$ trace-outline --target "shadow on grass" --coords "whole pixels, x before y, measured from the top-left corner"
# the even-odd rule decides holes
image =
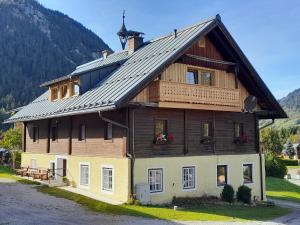
[[[143,217],[155,219],[168,220],[193,220],[216,221],[229,221],[252,220],[257,220],[262,221],[272,219],[287,214],[291,210],[278,207],[256,206],[258,207],[238,206],[231,206],[227,205],[223,206],[215,205],[201,205],[197,208],[173,211],[173,209],[159,206],[146,206],[124,205],[113,205],[92,199],[79,194],[77,194],[56,188],[52,188],[44,186],[37,187],[38,191],[54,196],[71,200],[76,202],[95,212],[118,215],[126,215]]]

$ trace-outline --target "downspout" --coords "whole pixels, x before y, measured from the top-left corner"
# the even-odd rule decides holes
[[[259,146],[260,140],[259,141],[259,136],[260,130],[261,130],[274,124],[275,120],[273,118],[271,122],[263,126],[258,129],[257,129],[259,126],[258,122],[257,115],[255,115],[256,125],[256,134],[258,149],[259,154],[260,168],[260,179],[261,197],[261,201],[265,200],[264,199],[264,184],[263,173],[263,169],[262,152]]]
[[[23,152],[26,152],[26,136],[27,126],[27,122],[24,122],[23,125]]]

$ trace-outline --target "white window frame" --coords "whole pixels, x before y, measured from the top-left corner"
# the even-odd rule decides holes
[[[182,189],[183,191],[196,190],[196,166],[182,166]],[[184,178],[185,178],[184,174],[184,170],[186,170],[186,169],[190,170],[191,168],[193,171],[193,186],[188,187],[184,187],[184,182],[185,184]]]
[[[37,159],[35,158],[31,158],[30,164],[30,168],[35,169],[37,168]],[[32,164],[33,160],[35,163],[34,162],[35,165],[33,168]]]
[[[227,164],[219,163],[221,164],[217,164],[216,167],[216,178],[215,176],[216,180],[215,178],[216,182],[216,187],[219,188],[223,188],[226,184],[230,184],[229,179],[229,165]],[[218,166],[226,166],[227,168],[227,173],[226,171],[227,177],[227,183],[223,185],[218,185],[218,178],[217,180],[218,174]]]
[[[149,188],[151,187],[150,182],[150,172],[153,171],[161,171],[161,189],[157,190],[153,190],[151,191],[150,189],[150,193],[153,194],[158,193],[162,193],[164,190],[164,172],[163,168],[149,168],[148,171],[148,180]],[[156,180],[156,177],[153,179]],[[155,184],[156,186],[156,183]]]
[[[90,163],[86,162],[80,162],[79,165],[79,187],[82,188],[89,189],[90,185],[90,175],[91,177],[90,171],[91,173]],[[88,182],[85,186],[85,184],[81,184],[81,166],[88,166]]]
[[[114,174],[114,167],[111,165],[101,165],[101,174],[100,172],[101,176],[101,185],[100,189],[101,187],[101,192],[110,194],[114,193],[114,188],[115,184],[114,186],[115,181]],[[107,169],[112,171],[112,188],[110,189],[104,189],[104,169]]]
[[[243,184],[247,185],[252,184],[254,184],[254,163],[252,162],[243,162],[242,167],[242,180]],[[245,182],[244,179],[244,166],[247,165],[251,165],[252,169],[252,182]]]

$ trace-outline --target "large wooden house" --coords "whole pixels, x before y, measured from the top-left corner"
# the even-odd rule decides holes
[[[41,86],[47,87],[47,91],[10,118],[6,122],[24,122],[24,152],[22,156],[22,165],[55,169],[59,175],[66,176],[77,189],[107,199],[125,203],[132,195],[142,201],[156,204],[170,202],[174,196],[186,196],[219,195],[225,183],[231,184],[235,189],[243,183],[252,189],[253,198],[265,199],[265,184],[264,157],[259,148],[259,132],[258,123],[260,119],[286,118],[285,113],[225,27],[218,15],[187,28],[176,30],[170,34],[145,42],[140,32],[128,32],[128,47],[123,51],[112,53],[105,51],[102,58],[77,67],[71,74],[45,83]]]

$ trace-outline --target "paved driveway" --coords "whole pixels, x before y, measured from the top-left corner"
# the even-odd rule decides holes
[[[38,192],[29,185],[26,185],[5,180],[0,178],[0,225],[4,224],[15,225],[13,224],[30,225],[72,225],[76,224],[85,225],[85,224],[92,225],[160,225],[178,225],[182,224],[193,225],[223,225],[227,224],[240,225],[256,225],[260,224],[267,225],[281,225],[285,224],[298,225],[300,224],[300,209],[289,215],[272,222],[251,222],[243,223],[235,222],[231,223],[227,222],[185,222],[153,220],[127,216],[114,216],[94,213],[87,210],[72,201],[51,196]]]

